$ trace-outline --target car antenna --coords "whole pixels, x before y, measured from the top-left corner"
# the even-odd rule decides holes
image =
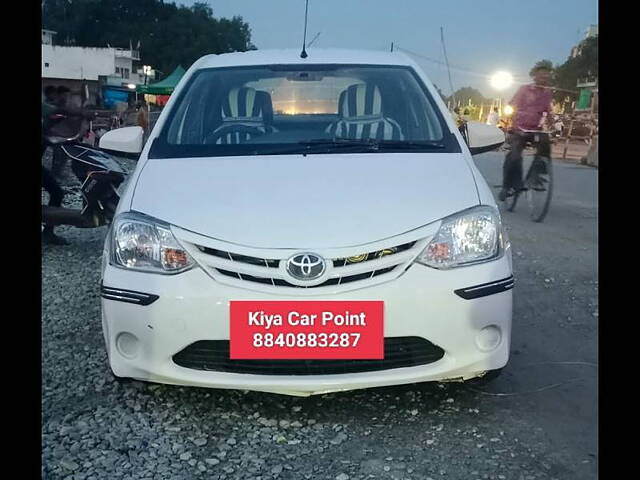
[[[301,58],[307,58],[307,53],[305,49],[306,43],[307,22],[308,4],[308,0],[306,0],[305,13],[305,24],[304,29],[303,46],[302,51],[300,55]]]
[[[453,89],[453,85],[451,77],[451,72],[447,55],[444,38],[443,27],[441,26],[440,28],[442,48],[443,48],[444,56],[447,68],[449,83],[453,100],[454,106],[456,102],[455,93]]]

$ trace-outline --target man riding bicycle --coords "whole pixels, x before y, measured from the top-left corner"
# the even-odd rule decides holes
[[[544,65],[538,65],[533,68],[530,73],[535,83],[520,87],[510,103],[514,108],[514,114],[512,122],[511,149],[506,155],[503,167],[503,178],[502,189],[498,197],[502,202],[509,196],[514,194],[517,189],[521,189],[523,184],[523,160],[522,153],[527,143],[534,140],[536,135],[533,131],[541,130],[546,117],[551,110],[552,92],[549,86],[551,78],[551,69]],[[536,156],[542,156],[550,158],[550,143],[547,135],[539,135],[536,144]]]

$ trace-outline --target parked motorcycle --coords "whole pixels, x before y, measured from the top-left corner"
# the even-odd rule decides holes
[[[81,184],[82,209],[47,206],[43,196],[42,213],[42,222],[51,225],[69,225],[85,228],[98,227],[110,223],[113,218],[119,199],[118,188],[125,178],[125,173],[112,156],[98,149],[93,148],[82,142],[83,135],[87,130],[87,124],[86,119],[56,114],[51,117],[50,125],[43,134],[45,146],[58,146],[70,162],[71,170]]]

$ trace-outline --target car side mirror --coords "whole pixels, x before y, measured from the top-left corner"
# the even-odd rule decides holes
[[[101,149],[130,154],[140,154],[143,146],[143,135],[144,131],[142,127],[136,126],[115,129],[107,132],[100,138],[99,145]]]
[[[469,149],[472,155],[476,155],[482,153],[497,149],[505,142],[505,135],[503,131],[495,126],[477,122],[469,121],[466,126],[467,140]]]

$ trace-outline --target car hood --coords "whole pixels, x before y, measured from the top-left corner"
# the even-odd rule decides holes
[[[187,230],[224,241],[260,248],[324,248],[356,246],[399,235],[480,203],[471,169],[460,153],[360,153],[351,154],[285,155],[163,159],[149,159],[140,173],[133,196],[131,208]]]

